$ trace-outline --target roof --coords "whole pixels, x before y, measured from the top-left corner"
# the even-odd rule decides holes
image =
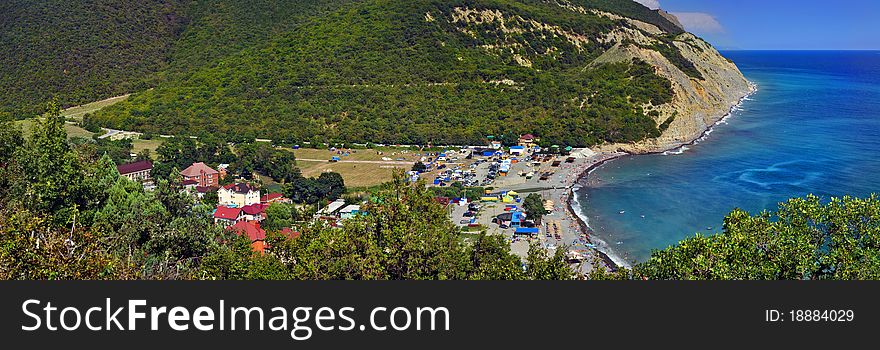
[[[252,215],[257,215],[265,211],[268,206],[267,204],[262,204],[259,203],[255,204],[247,205],[241,208],[241,210],[245,212],[245,214]]]
[[[536,137],[534,135],[530,134],[527,134],[520,136],[520,139],[525,140],[532,140]]]
[[[537,228],[517,228],[515,231],[515,233],[539,233],[539,229]]]
[[[246,183],[233,183],[235,184],[230,184],[223,186],[224,189],[238,193],[247,193],[252,191],[256,191],[256,188]]]
[[[200,176],[203,173],[207,175],[214,174],[218,174],[218,171],[211,168],[202,162],[197,162],[188,167],[179,173],[182,175],[188,177]]]
[[[280,193],[268,193],[270,194],[263,195],[261,198],[261,202],[267,202],[275,200],[283,197],[284,196]]]
[[[183,186],[187,186],[194,185],[198,184],[198,182],[194,180],[185,180],[181,182],[182,187]]]
[[[227,230],[231,231],[239,235],[244,235],[248,237],[252,242],[259,241],[264,241],[266,237],[266,232],[262,229],[258,227],[255,223],[251,222],[244,221],[240,221],[233,225],[228,227]]]
[[[280,233],[292,239],[298,238],[300,236],[300,232],[294,231],[290,228],[285,227],[280,230]]]
[[[148,170],[152,169],[153,166],[151,162],[146,160],[136,162],[127,164],[119,165],[117,167],[118,172],[122,175]]]
[[[242,210],[241,208],[234,208],[223,206],[218,206],[215,211],[214,218],[220,219],[235,220],[238,218]]]
[[[340,210],[340,213],[347,213],[356,212],[360,210],[360,205],[351,204],[353,205],[349,205]]]
[[[513,146],[509,148],[512,150],[523,150],[526,148],[523,146]]]
[[[319,213],[327,214],[331,214],[335,212],[344,206],[345,206],[345,201],[342,199],[337,199],[336,201],[332,202],[326,207],[322,209]]]
[[[198,193],[202,193],[213,192],[217,191],[218,187],[214,186],[196,186],[196,190]]]

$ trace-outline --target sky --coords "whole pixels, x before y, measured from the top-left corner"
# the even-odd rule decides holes
[[[676,15],[688,30],[708,41],[720,49],[767,50],[880,50],[880,0],[652,0],[634,0],[654,9],[661,8]]]

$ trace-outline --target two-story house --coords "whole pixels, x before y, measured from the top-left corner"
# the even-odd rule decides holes
[[[260,191],[255,187],[246,183],[237,183],[224,186],[218,190],[218,194],[219,204],[225,206],[234,206],[241,208],[248,205],[260,203]]]

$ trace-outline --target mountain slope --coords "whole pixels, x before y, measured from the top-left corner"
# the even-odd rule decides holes
[[[151,77],[152,87],[89,118],[89,122],[122,129],[177,134],[214,134],[233,139],[240,136],[270,138],[279,142],[372,142],[418,144],[479,144],[490,134],[510,143],[521,133],[536,133],[547,143],[581,146],[609,143],[628,144],[666,138],[689,118],[675,112],[694,107],[683,99],[698,87],[715,86],[709,75],[723,59],[710,46],[712,58],[700,61],[693,51],[708,45],[684,32],[664,15],[627,0],[489,0],[431,1],[375,0],[353,1],[208,0],[191,2],[182,13],[189,20],[166,55],[168,64]],[[706,105],[718,105],[746,83],[730,80],[737,88],[706,95]],[[739,75],[734,65],[719,68]]]
[[[29,117],[41,112],[47,101],[56,96],[66,106],[74,105],[146,89],[148,76],[166,67],[166,57],[177,36],[187,22],[182,15],[183,0],[120,1],[114,0],[63,1],[59,0],[11,0],[0,2],[0,68],[0,120]]]

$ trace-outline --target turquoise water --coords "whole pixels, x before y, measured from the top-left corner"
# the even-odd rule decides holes
[[[738,65],[746,77],[758,86],[758,91],[724,122],[716,126],[707,138],[678,155],[650,155],[619,158],[595,170],[592,175],[601,181],[597,186],[578,190],[577,198],[590,225],[616,254],[630,261],[642,261],[648,258],[652,249],[661,249],[698,232],[714,233],[719,231],[725,214],[737,207],[755,213],[765,210],[775,210],[779,201],[812,193],[824,197],[848,194],[863,196],[880,191],[880,52],[759,52],[738,51],[723,53]]]

